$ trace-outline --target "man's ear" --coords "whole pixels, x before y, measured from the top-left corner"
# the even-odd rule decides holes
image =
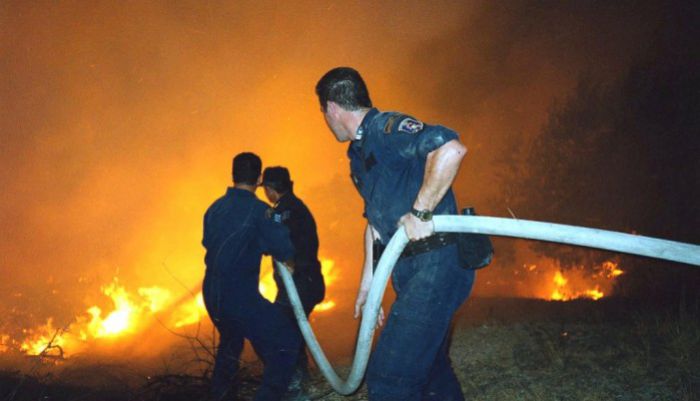
[[[256,186],[261,186],[262,184],[262,175],[263,174],[259,175],[258,180],[257,178]]]
[[[338,104],[332,101],[327,101],[326,106],[327,113],[331,114],[332,115],[337,116],[341,108]]]

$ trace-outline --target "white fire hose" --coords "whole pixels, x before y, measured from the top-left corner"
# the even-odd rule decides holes
[[[477,216],[444,215],[433,217],[435,232],[461,232],[494,235],[555,242],[644,256],[700,266],[700,246],[654,238],[596,229],[574,226],[515,219]],[[336,392],[345,395],[354,393],[361,383],[368,363],[371,345],[379,310],[388,280],[395,264],[408,241],[405,230],[397,230],[384,251],[375,270],[371,286],[363,312],[356,348],[356,353],[348,379],[344,381],[338,376],[320,347],[303,310],[291,273],[276,261],[277,269],[282,278],[295,313],[300,329],[312,355],[322,373]]]

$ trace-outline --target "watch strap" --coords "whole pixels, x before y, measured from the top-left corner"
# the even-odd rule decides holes
[[[426,209],[424,210],[418,210],[414,208],[411,208],[411,214],[418,218],[422,221],[429,221],[432,219],[433,215],[432,211]]]

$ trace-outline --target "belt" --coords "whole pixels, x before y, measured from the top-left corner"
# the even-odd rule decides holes
[[[399,258],[400,259],[413,256],[431,251],[436,250],[449,245],[457,243],[457,234],[453,233],[437,233],[420,240],[409,242],[404,249]],[[373,245],[373,259],[375,268],[386,246],[376,241]]]
[[[457,238],[455,233],[437,233],[420,240],[409,242],[404,249],[400,257],[401,258],[413,256],[435,250],[453,244],[457,243]]]

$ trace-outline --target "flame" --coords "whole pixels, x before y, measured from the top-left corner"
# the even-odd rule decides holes
[[[322,302],[314,307],[314,312],[324,312],[332,309],[336,306],[336,302],[332,299],[328,299],[328,289],[333,283],[337,281],[338,275],[338,271],[334,268],[336,263],[332,260],[327,258],[321,258],[321,270],[324,277],[326,288],[326,299]]]
[[[273,303],[278,291],[274,278],[271,259],[265,256],[259,284],[259,291],[261,295]],[[332,259],[326,258],[321,258],[321,272],[324,277],[324,281],[327,289],[338,279],[338,273],[336,269],[334,269],[335,263]],[[330,310],[336,306],[336,302],[331,299],[327,299],[314,307],[314,312],[322,312]]]
[[[625,272],[618,268],[618,264],[614,262],[610,261],[607,261],[602,264],[602,267],[608,278],[614,278],[619,276],[623,274]]]
[[[53,325],[53,319],[49,318],[46,324],[34,330],[28,330],[31,337],[24,340],[20,346],[20,350],[30,355],[44,355],[50,352],[51,349],[58,349],[62,356],[67,341],[62,330],[56,329]]]
[[[268,255],[263,258],[262,266],[259,283],[259,291],[262,296],[271,302],[274,302],[278,291],[276,283],[274,279],[274,269],[272,259]]]
[[[20,344],[20,350],[29,355],[41,355],[46,353],[47,349],[59,349],[61,356],[67,356],[67,351],[73,352],[81,349],[87,341],[104,338],[114,338],[136,332],[144,322],[147,316],[164,309],[169,303],[171,298],[170,291],[159,287],[143,287],[138,289],[135,295],[130,294],[115,277],[111,283],[101,288],[101,292],[111,300],[113,307],[108,313],[95,304],[87,308],[85,315],[78,316],[66,329],[56,329],[50,317],[45,325],[32,330],[25,330],[27,337]]]
[[[203,293],[200,291],[193,299],[179,307],[174,313],[175,327],[178,328],[198,323],[207,313],[203,298]]]
[[[200,322],[207,314],[201,291],[190,300],[179,305],[173,306],[173,297],[169,290],[155,286],[138,288],[135,293],[130,293],[115,277],[111,283],[101,287],[101,293],[111,301],[112,307],[108,309],[95,305],[89,306],[83,315],[77,316],[73,322],[62,329],[55,328],[53,319],[49,318],[45,325],[29,330],[24,330],[25,338],[19,345],[19,349],[28,355],[44,355],[57,353],[61,358],[80,351],[91,341],[102,339],[112,339],[129,336],[143,329],[146,322],[150,316],[171,309],[168,321],[177,329]],[[274,280],[271,259],[268,257],[262,268],[259,288],[260,292],[266,299],[273,301],[277,293],[277,288]],[[337,281],[338,273],[334,261],[324,257],[321,261],[321,268],[327,288]],[[6,352],[16,344],[10,335],[0,335],[0,352]],[[336,307],[336,301],[327,297],[325,301],[317,305],[314,310],[321,313]]]
[[[324,312],[334,308],[336,305],[335,301],[331,300],[327,300],[320,303],[315,306],[313,310],[315,312]]]
[[[608,288],[612,289],[612,280],[624,273],[618,266],[617,262],[607,261],[599,266],[599,272],[587,277],[584,275],[587,270],[582,268],[571,270],[569,278],[565,277],[561,270],[556,270],[552,278],[552,282],[555,288],[550,292],[549,300],[566,301],[581,298],[586,298],[596,300],[603,298],[606,294],[601,288],[602,283],[608,284]],[[532,272],[535,269],[527,269]]]
[[[148,308],[151,312],[155,313],[160,311],[164,309],[169,303],[171,298],[171,294],[169,290],[153,286],[155,287],[143,287],[138,289],[139,295],[143,297],[148,303]]]

